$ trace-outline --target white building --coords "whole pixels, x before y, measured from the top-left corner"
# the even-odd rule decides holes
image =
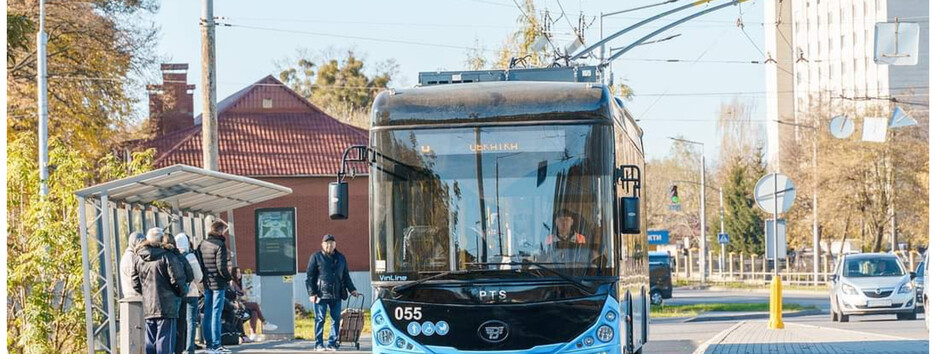
[[[804,115],[814,106],[822,103],[833,112],[850,108],[858,111],[856,130],[860,130],[861,112],[869,105],[890,105],[886,98],[895,97],[904,102],[928,102],[928,0],[768,0],[765,4],[766,51],[769,59],[776,61],[766,66],[768,137],[768,160],[773,168],[782,141],[800,136],[795,126],[775,123],[776,120],[811,125]],[[920,27],[919,59],[916,65],[908,66],[877,65],[874,61],[875,24],[879,22],[893,22],[896,18],[902,23],[918,23]],[[896,103],[912,115],[927,114],[924,106]]]

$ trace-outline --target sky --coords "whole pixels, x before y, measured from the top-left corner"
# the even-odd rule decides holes
[[[413,87],[420,71],[466,69],[467,52],[478,43],[487,50],[485,55],[492,60],[504,40],[515,32],[522,12],[512,0],[319,1],[269,1],[225,0],[214,2],[214,15],[230,26],[219,26],[216,31],[216,44],[218,101],[269,74],[278,74],[278,65],[295,58],[302,51],[314,54],[329,51],[338,55],[351,48],[364,59],[365,69],[374,70],[377,63],[392,59],[399,65],[399,70],[390,87]],[[673,142],[666,137],[677,136],[705,143],[706,158],[717,161],[720,140],[716,122],[720,106],[736,97],[755,106],[753,120],[764,119],[765,112],[763,0],[755,0],[707,14],[661,34],[659,38],[680,34],[668,41],[641,46],[624,55],[612,64],[615,80],[622,80],[634,89],[635,95],[628,107],[644,130],[644,144],[648,160],[668,155]],[[160,31],[157,53],[166,62],[189,63],[188,82],[195,85],[195,113],[201,113],[200,34],[201,1],[164,1],[154,20]],[[598,15],[662,2],[658,0],[607,1],[603,0],[535,0],[538,11],[548,10],[554,20],[555,43],[571,43],[572,26],[583,13],[589,26],[585,32],[586,45],[600,40]],[[645,18],[690,1],[682,0],[675,3],[604,18],[604,31],[607,35]],[[652,23],[612,41],[609,47],[621,47],[678,18],[705,9],[701,6]],[[138,108],[146,113],[144,100]],[[740,16],[744,31],[737,24]],[[683,62],[664,62],[673,58]]]

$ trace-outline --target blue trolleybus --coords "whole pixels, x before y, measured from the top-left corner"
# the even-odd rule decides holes
[[[598,83],[515,81],[497,81],[441,84],[382,92],[375,101],[368,146],[355,146],[346,150],[337,182],[330,186],[330,212],[333,219],[347,218],[347,184],[341,181],[353,166],[369,165],[371,273],[377,296],[371,310],[374,353],[442,353],[473,352],[514,353],[639,353],[648,338],[648,256],[641,187],[644,162],[640,129],[607,87]]]

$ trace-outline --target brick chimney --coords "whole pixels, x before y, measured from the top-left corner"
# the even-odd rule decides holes
[[[194,126],[193,105],[193,92],[196,85],[187,83],[187,76],[188,64],[161,64],[163,83],[159,85],[146,85],[149,97],[149,117],[148,128],[154,136],[160,136]]]

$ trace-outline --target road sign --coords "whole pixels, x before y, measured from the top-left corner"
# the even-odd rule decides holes
[[[782,174],[767,174],[758,181],[755,187],[755,200],[757,205],[764,211],[773,214],[775,208],[774,193],[776,193],[776,204],[780,207],[777,213],[787,212],[793,204],[796,196],[795,186],[792,179]],[[774,183],[776,180],[776,188]]]
[[[835,138],[842,139],[847,139],[854,131],[855,127],[854,120],[849,117],[845,115],[840,115],[833,118],[832,119],[829,126],[830,132]]]
[[[887,118],[881,117],[865,117],[863,124],[862,140],[870,142],[885,142],[886,138],[888,122]]]
[[[728,244],[729,242],[729,235],[726,233],[722,233],[718,234],[718,240],[719,244]]]
[[[892,113],[888,127],[889,128],[897,128],[904,127],[915,126],[919,123],[916,120],[907,114],[897,105]]]
[[[774,224],[773,220],[766,220],[765,225],[765,239],[766,247],[765,247],[767,259],[775,259],[774,249],[776,248],[776,242],[774,236]],[[785,257],[787,248],[786,231],[785,219],[779,219],[778,232],[780,235],[780,239],[782,243],[781,247],[781,258]]]
[[[669,244],[669,230],[647,230],[648,238],[648,243],[651,245],[664,245]]]
[[[876,64],[887,65],[916,65],[919,57],[920,27],[919,23],[886,22],[888,23],[876,23],[875,30],[874,60]]]

